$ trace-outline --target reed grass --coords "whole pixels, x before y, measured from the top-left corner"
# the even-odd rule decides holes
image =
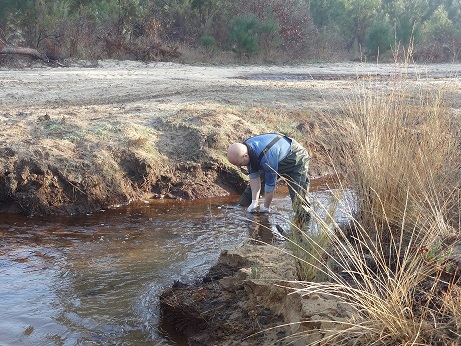
[[[421,216],[426,215],[427,222],[432,217],[439,217],[454,207],[453,192],[459,189],[460,155],[459,135],[453,130],[460,126],[443,104],[441,95],[437,93],[432,95],[420,90],[412,91],[396,85],[391,91],[369,90],[361,90],[356,99],[347,100],[345,112],[349,130],[347,141],[349,148],[346,152],[347,182],[357,193],[360,213],[360,221],[365,227],[376,228],[385,228],[386,224],[399,228],[405,210],[405,221],[410,224],[421,220]],[[442,208],[434,216],[434,205]]]
[[[458,284],[458,264],[452,260],[454,247],[460,236],[460,150],[459,125],[448,109],[444,107],[441,94],[428,94],[406,90],[401,84],[389,90],[359,90],[357,98],[346,100],[343,113],[347,121],[340,126],[349,131],[339,138],[336,144],[345,158],[346,176],[343,189],[353,189],[357,205],[345,209],[351,221],[347,227],[335,221],[331,207],[325,206],[322,214],[311,211],[316,233],[303,232],[298,225],[294,225],[298,235],[287,239],[294,252],[302,276],[306,280],[294,292],[302,295],[325,294],[349,305],[354,312],[349,323],[330,323],[313,330],[303,330],[292,337],[292,343],[320,330],[324,337],[311,343],[318,345],[459,345],[461,341],[461,290]]]
[[[355,311],[349,323],[333,323],[334,328],[319,331],[327,336],[313,344],[332,345],[430,345],[434,344],[457,345],[461,340],[461,330],[460,288],[454,281],[457,277],[457,270],[449,261],[452,250],[452,243],[438,242],[434,244],[434,227],[427,229],[424,223],[416,223],[412,229],[406,229],[404,221],[398,233],[395,229],[388,233],[392,235],[387,241],[372,238],[368,229],[364,228],[351,214],[351,228],[346,227],[324,219],[313,213],[314,218],[329,246],[316,252],[322,252],[322,256],[308,256],[308,261],[299,256],[296,260],[321,273],[324,281],[304,281],[301,288],[295,289],[298,294],[305,295],[320,294],[329,295],[350,306]],[[312,236],[307,233],[303,236],[318,247],[317,234]],[[295,336],[300,338],[320,330],[307,330]],[[444,233],[446,226],[441,223],[439,235]]]

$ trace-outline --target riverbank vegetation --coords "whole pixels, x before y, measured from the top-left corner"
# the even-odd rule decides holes
[[[432,1],[368,0],[353,1],[345,0],[239,0],[235,1],[215,0],[110,0],[106,1],[84,0],[20,1],[0,0],[0,48],[19,46],[34,48],[51,60],[68,58],[81,59],[98,59],[173,60],[189,63],[198,62],[295,62],[345,60],[378,61],[393,60],[395,52],[411,52],[413,60],[429,62],[450,62],[459,61],[461,48],[461,3],[445,0]]]
[[[459,345],[461,338],[461,312],[459,308],[461,289],[459,285],[459,248],[461,214],[460,181],[461,175],[459,121],[443,104],[441,94],[408,89],[405,83],[397,82],[388,89],[371,90],[359,89],[356,97],[345,100],[342,116],[339,133],[344,133],[336,145],[346,167],[343,185],[354,192],[354,201],[349,205],[336,204],[352,220],[346,225],[337,223],[330,205],[313,217],[314,231],[289,239],[296,252],[300,277],[304,280],[303,287],[296,290],[300,294],[310,296],[314,294],[328,294],[350,305],[355,310],[349,323],[337,323],[330,321],[320,332],[325,334],[320,344],[351,345],[402,345],[406,344],[431,345]],[[295,338],[306,338],[319,332],[318,328],[301,328]],[[311,318],[310,325],[323,322]],[[293,224],[294,232],[299,229]]]

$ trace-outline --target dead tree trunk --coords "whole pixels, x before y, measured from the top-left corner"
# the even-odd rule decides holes
[[[37,50],[32,48],[20,47],[14,47],[2,45],[1,41],[0,43],[0,54],[13,54],[24,55],[32,57],[36,59],[39,59],[46,62],[49,62],[49,59],[43,54],[42,54]]]

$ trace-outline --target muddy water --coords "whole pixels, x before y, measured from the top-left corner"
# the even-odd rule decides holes
[[[291,212],[291,204],[286,192],[281,189],[273,203],[272,213],[268,216],[249,216],[242,207],[234,207],[237,197],[189,202],[157,202],[103,211],[90,215],[41,219],[7,215],[0,215],[0,345],[179,345],[183,343],[178,336],[162,327],[159,322],[158,295],[176,280],[191,282],[203,276],[223,249],[233,248],[251,238],[267,241],[277,241],[275,224],[288,229]]]

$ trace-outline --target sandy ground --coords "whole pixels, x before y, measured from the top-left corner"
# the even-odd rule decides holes
[[[0,119],[2,127],[0,134],[0,201],[3,209],[15,205],[15,209],[30,215],[39,214],[84,212],[140,198],[200,198],[232,193],[238,179],[224,161],[224,150],[230,142],[244,139],[256,133],[290,129],[305,146],[314,141],[315,133],[303,130],[315,125],[304,126],[307,121],[315,123],[316,114],[336,114],[345,100],[362,90],[373,89],[384,93],[398,87],[425,89],[432,93],[442,91],[449,105],[458,115],[461,103],[460,65],[406,65],[349,63],[294,66],[191,66],[172,63],[146,63],[126,61],[109,61],[91,62],[72,62],[68,67],[35,66],[15,69],[0,66]],[[312,160],[312,176],[321,175],[325,169]],[[265,116],[266,112],[279,113],[279,123]]]
[[[299,109],[306,108],[325,107],[325,101],[341,100],[337,94],[346,95],[358,78],[380,82],[384,80],[391,82],[403,76],[411,76],[418,83],[430,84],[436,88],[459,89],[461,64],[405,65],[346,63],[338,64],[318,64],[290,67],[268,66],[192,66],[170,63],[152,63],[148,64],[126,61],[103,61],[93,64],[83,63],[64,68],[54,68],[40,67],[17,70],[0,69],[0,101],[4,112],[12,112],[37,110],[66,109],[70,107],[100,106],[100,116],[114,108],[136,106],[145,108],[146,112],[169,111],[191,105],[201,108],[212,103],[246,106],[282,107]],[[383,86],[392,87],[392,83],[383,83]]]

